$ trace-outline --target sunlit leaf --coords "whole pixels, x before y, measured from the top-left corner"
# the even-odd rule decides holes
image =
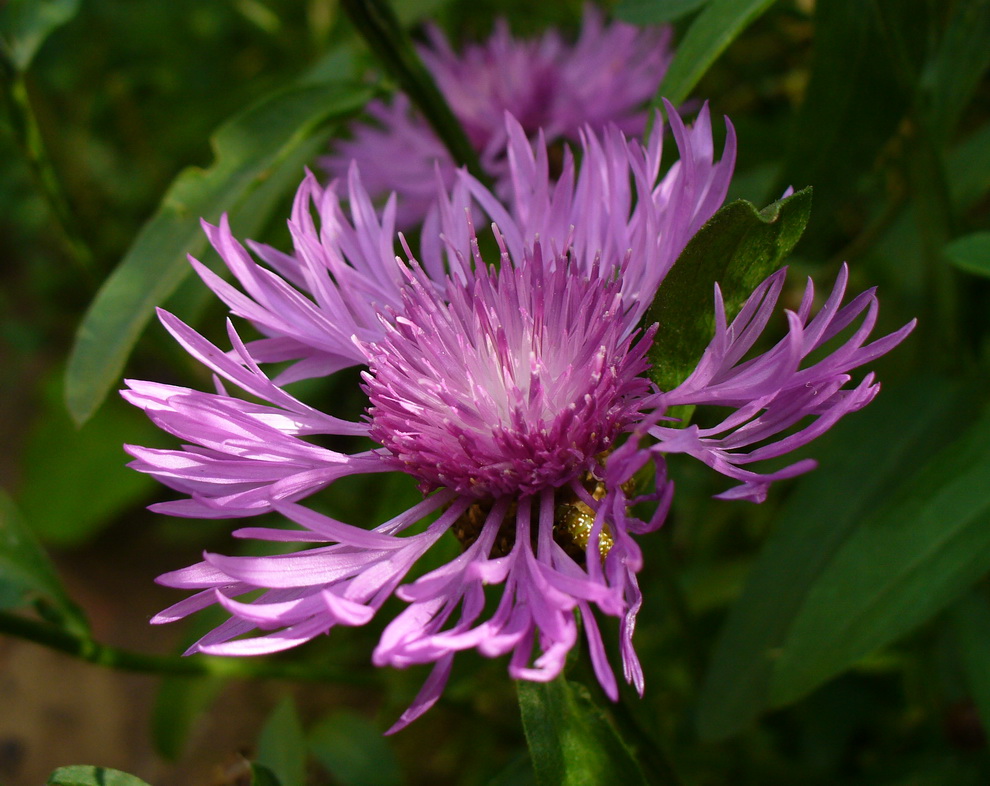
[[[670,22],[680,18],[697,10],[711,0],[620,0],[614,11],[615,16],[623,21],[638,25],[649,25]]]
[[[953,241],[944,248],[943,252],[946,258],[956,267],[968,273],[990,279],[990,232],[978,232],[961,237]]]
[[[671,390],[692,371],[714,332],[714,286],[717,281],[720,286],[730,320],[756,285],[777,268],[799,239],[810,217],[811,191],[806,189],[760,210],[750,203],[741,200],[722,207],[690,241],[664,280],[645,318],[648,324],[658,322],[662,327],[657,334],[650,352],[652,378],[662,390]]]
[[[771,683],[782,648],[815,583],[858,526],[867,512],[883,502],[917,465],[919,456],[952,437],[955,412],[965,409],[966,399],[955,386],[936,379],[884,391],[868,409],[839,424],[816,443],[813,452],[821,466],[799,483],[776,518],[775,529],[754,566],[741,596],[735,602],[718,640],[702,690],[698,715],[699,730],[704,738],[719,738],[738,732],[770,706]],[[845,615],[845,610],[833,609],[834,614]]]
[[[0,607],[10,608],[35,603],[46,616],[53,617],[73,632],[84,634],[88,632],[88,624],[83,613],[69,598],[62,586],[54,567],[7,494],[0,490]]]
[[[675,56],[661,83],[656,99],[656,104],[660,105],[660,99],[664,97],[676,106],[684,101],[701,78],[719,56],[740,33],[766,11],[775,0],[711,0],[693,22],[683,39],[678,45]]]
[[[290,697],[286,697],[277,706],[267,720],[261,732],[258,743],[257,763],[269,769],[277,778],[281,786],[305,786],[306,757],[307,753],[306,741],[300,720],[294,703]]]
[[[364,85],[337,82],[284,89],[240,114],[219,129],[212,141],[216,159],[209,169],[192,168],[184,170],[173,183],[154,217],[146,224],[120,265],[102,286],[79,328],[66,375],[66,397],[70,412],[79,423],[88,420],[120,375],[127,357],[157,305],[161,304],[189,272],[187,254],[200,254],[207,244],[200,225],[200,217],[215,222],[224,211],[232,212],[232,222],[237,232],[250,235],[261,226],[279,197],[301,180],[301,166],[294,156],[302,147],[314,151],[322,138],[321,131],[329,122],[351,116],[367,102],[374,90]],[[280,183],[280,189],[269,188],[266,203],[256,208],[248,222],[237,211],[265,181]]]
[[[27,70],[37,51],[52,32],[69,21],[77,14],[80,4],[79,0],[6,0],[0,7],[0,53],[20,71]]]
[[[340,786],[399,786],[403,781],[401,771],[392,749],[380,730],[363,716],[348,710],[339,710],[315,725],[308,734],[309,749]]]
[[[523,724],[537,781],[540,786],[591,786],[595,784],[620,783],[629,786],[645,783],[644,776],[631,751],[621,739],[609,719],[594,703],[584,687],[560,677],[546,684],[519,680],[517,686]]]
[[[66,767],[60,767],[51,774],[46,782],[47,786],[150,786],[146,782],[133,775],[114,769],[89,765],[75,765]]]
[[[931,618],[990,568],[990,412],[974,423],[962,437],[936,453],[927,450],[928,459],[885,499],[883,507],[866,516],[835,553],[813,583],[785,639],[774,672],[771,694],[772,703],[783,704],[797,699],[875,649],[894,640]]]

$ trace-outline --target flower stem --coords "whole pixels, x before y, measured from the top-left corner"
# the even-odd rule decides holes
[[[94,257],[88,245],[82,237],[46,147],[31,101],[24,74],[14,69],[9,63],[0,58],[0,84],[16,141],[24,156],[36,186],[48,205],[63,246],[69,257],[90,284],[94,283]]]
[[[262,660],[200,656],[189,658],[177,656],[140,653],[105,645],[88,638],[83,638],[52,625],[5,612],[0,611],[0,632],[62,652],[84,661],[116,670],[174,676],[239,678],[254,679],[281,679],[314,682],[335,682],[353,684],[371,684],[370,678],[355,673],[318,668],[296,663],[278,663]]]
[[[417,53],[411,41],[386,0],[342,0],[342,6],[356,28],[373,51],[423,114],[457,163],[466,167],[475,178],[488,185],[489,179],[482,169],[477,154],[460,124]]]

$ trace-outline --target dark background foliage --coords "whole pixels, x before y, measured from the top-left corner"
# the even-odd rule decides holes
[[[303,168],[372,94],[392,88],[334,1],[10,0],[0,8],[5,106],[0,118],[0,332],[2,336],[0,597],[0,770],[6,786],[36,785],[58,766],[90,763],[127,770],[154,784],[568,783],[801,784],[981,784],[990,780],[984,725],[990,721],[990,421],[985,411],[990,260],[990,1],[979,0],[621,0],[611,11],[636,24],[673,20],[681,52],[661,91],[674,99],[705,98],[739,130],[739,161],[731,195],[764,206],[790,186],[815,188],[811,219],[791,258],[790,297],[798,298],[806,274],[826,288],[844,259],[852,263],[853,290],[880,285],[883,330],[919,317],[918,330],[877,367],[885,388],[871,408],[852,416],[806,451],[821,463],[815,474],[778,487],[763,506],[711,500],[725,485],[689,462],[671,462],[679,491],[664,530],[643,540],[645,604],[636,638],[647,675],[647,695],[612,705],[596,693],[580,652],[561,682],[513,687],[502,663],[463,655],[441,704],[396,738],[378,736],[412,699],[425,672],[374,671],[367,660],[380,626],[343,630],[270,663],[192,666],[171,656],[212,622],[203,615],[186,629],[149,627],[146,619],[176,599],[152,577],[195,560],[203,549],[234,549],[224,523],[169,520],[142,509],[169,492],[126,468],[121,443],[168,444],[113,394],[124,361],[127,375],[199,385],[209,382],[147,317],[162,300],[212,336],[222,329],[222,309],[191,282],[180,285],[186,250],[204,251],[196,221],[229,210],[239,233],[285,246],[285,207]],[[478,40],[502,14],[522,33],[578,24],[582,4],[483,0],[404,0],[395,6],[414,37],[420,20],[435,16],[455,40]],[[372,524],[416,494],[410,483],[342,482],[317,503],[342,519]],[[307,396],[360,412],[352,376],[308,385]],[[106,670],[84,659],[159,672],[165,677]],[[52,782],[96,783],[97,774],[76,770]]]

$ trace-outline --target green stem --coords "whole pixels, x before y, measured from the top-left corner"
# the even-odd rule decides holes
[[[36,186],[48,205],[54,220],[61,241],[68,255],[89,283],[93,283],[94,276],[93,255],[87,243],[83,240],[46,147],[31,102],[24,74],[16,70],[8,63],[0,59],[0,82],[15,138],[27,162]]]
[[[425,117],[458,164],[466,167],[473,176],[488,185],[489,179],[482,169],[475,149],[417,53],[411,41],[386,0],[342,0],[342,6],[356,28],[398,83],[400,88],[407,93]]]
[[[121,671],[177,676],[261,679],[281,679],[314,682],[335,682],[351,684],[371,684],[372,680],[361,674],[317,668],[295,663],[278,663],[261,660],[204,656],[186,657],[140,653],[116,648],[77,636],[55,626],[5,612],[0,612],[0,632],[42,645],[94,664]]]

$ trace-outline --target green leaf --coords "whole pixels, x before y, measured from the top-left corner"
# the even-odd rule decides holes
[[[283,786],[276,775],[268,768],[254,762],[251,766],[251,786]]]
[[[121,446],[125,443],[151,445],[161,442],[161,433],[141,411],[117,399],[81,428],[75,426],[66,412],[61,396],[61,379],[54,375],[42,385],[45,402],[30,431],[24,454],[24,471],[18,501],[34,532],[46,541],[64,546],[79,544],[113,521],[114,516],[137,502],[156,485],[151,478],[126,467],[128,457]]]
[[[0,6],[0,53],[20,72],[26,71],[40,47],[53,31],[69,21],[77,14],[80,4],[79,0],[8,0]]]
[[[281,786],[305,786],[306,756],[306,743],[301,723],[292,698],[287,696],[279,703],[266,722],[259,736],[257,762],[270,770],[278,779]]]
[[[81,323],[69,361],[66,379],[66,398],[71,414],[79,423],[89,419],[119,377],[130,352],[153,312],[189,273],[187,254],[200,255],[207,242],[200,226],[201,216],[214,223],[227,210],[238,234],[251,235],[262,225],[279,198],[302,178],[298,152],[312,153],[323,142],[319,133],[329,122],[346,118],[359,110],[374,93],[368,86],[337,82],[289,88],[274,94],[222,125],[212,140],[216,161],[207,171],[191,167],[178,174],[155,215],[144,227],[120,265],[104,283]],[[260,186],[268,181],[267,198],[246,217],[237,212]]]
[[[542,786],[596,786],[607,783],[642,784],[646,782],[643,773],[630,750],[620,738],[615,728],[603,711],[594,704],[587,690],[582,686],[559,677],[548,683],[517,681],[517,687],[523,725],[538,784]]]
[[[834,230],[832,216],[845,216],[850,212],[849,197],[855,186],[872,167],[881,148],[895,131],[908,108],[908,96],[900,85],[878,24],[878,3],[873,3],[868,11],[861,0],[830,0],[815,4],[814,49],[806,97],[798,111],[783,167],[775,188],[779,190],[791,184],[810,184],[815,188],[817,215],[823,216],[823,222],[816,221],[815,235]],[[887,5],[902,5],[913,10],[918,0],[894,0]],[[887,15],[895,20],[910,14],[891,13]]]
[[[948,261],[956,267],[968,273],[983,277],[990,277],[990,232],[977,232],[956,239],[944,247],[943,252]]]
[[[960,438],[933,456],[885,499],[884,506],[865,518],[835,553],[812,586],[787,635],[776,666],[770,700],[779,706],[797,699],[879,647],[893,641],[928,620],[990,569],[990,410]]]
[[[461,124],[437,86],[431,72],[426,67],[388,0],[341,0],[341,7],[379,61],[396,81],[401,89],[421,112],[450,153],[455,162],[465,167],[479,180],[487,183],[488,175],[481,167],[478,155]]]
[[[722,207],[690,241],[663,282],[646,316],[647,325],[658,321],[661,326],[650,352],[652,378],[662,390],[670,390],[686,378],[698,361],[714,332],[713,292],[715,282],[719,283],[726,306],[727,316],[731,320],[756,285],[777,268],[799,239],[810,217],[811,189],[806,189],[759,210],[751,203],[741,200]]]
[[[951,14],[937,52],[922,76],[922,88],[929,127],[941,138],[947,137],[952,131],[990,64],[990,0],[958,0],[951,4]]]
[[[174,761],[180,758],[194,723],[203,710],[213,702],[225,684],[224,680],[218,678],[169,676],[162,679],[156,698],[151,720],[151,731],[156,750],[165,759]]]
[[[656,106],[664,96],[675,106],[683,102],[707,70],[735,38],[771,6],[775,0],[711,0],[694,21],[678,46],[673,60],[662,81],[655,100]]]
[[[389,744],[377,727],[361,714],[341,709],[315,725],[309,732],[308,741],[311,752],[340,786],[399,786],[403,781],[400,768]]]
[[[54,567],[7,494],[0,489],[0,608],[10,608],[34,603],[46,617],[54,618],[68,630],[83,636],[88,635],[89,627],[84,614],[70,599],[61,584]]]
[[[701,693],[698,714],[699,731],[705,739],[716,739],[738,732],[770,706],[771,683],[782,648],[795,621],[819,577],[852,534],[868,510],[883,503],[917,465],[919,457],[951,438],[958,423],[957,413],[967,411],[967,400],[957,387],[931,377],[882,392],[866,411],[841,422],[816,443],[814,453],[821,466],[798,484],[777,517],[775,530],[762,550],[739,599],[734,603],[718,640]]]
[[[74,765],[56,769],[49,777],[46,782],[46,786],[150,786],[146,782],[130,774],[114,769],[89,765]]]
[[[533,766],[527,752],[522,752],[501,771],[487,782],[486,786],[535,786],[536,782]]]
[[[629,23],[643,26],[672,22],[697,10],[711,0],[621,0],[615,9],[614,14],[617,18]]]
[[[990,728],[990,604],[983,589],[976,589],[951,607],[949,621],[956,640],[964,671],[972,696],[980,715],[984,728]]]

